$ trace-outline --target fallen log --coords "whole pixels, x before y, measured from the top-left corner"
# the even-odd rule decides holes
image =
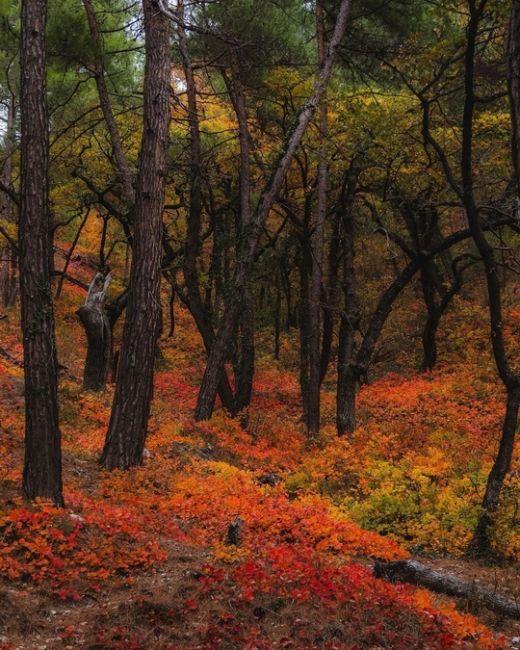
[[[373,572],[375,577],[392,582],[404,582],[415,585],[425,587],[429,590],[459,598],[465,598],[472,603],[481,604],[494,611],[510,618],[520,619],[520,602],[506,598],[484,588],[474,582],[464,581],[454,575],[433,569],[415,560],[388,562],[376,561]]]

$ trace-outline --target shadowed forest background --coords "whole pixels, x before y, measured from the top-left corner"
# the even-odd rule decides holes
[[[520,0],[69,0],[0,0],[0,650],[87,648],[91,650],[244,649],[520,648],[520,473],[517,436],[520,381]]]

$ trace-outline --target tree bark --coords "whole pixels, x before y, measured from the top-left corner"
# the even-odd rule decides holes
[[[310,438],[314,438],[319,434],[320,424],[321,355],[321,303],[323,255],[325,224],[327,213],[327,196],[328,166],[326,146],[328,123],[325,91],[322,96],[319,106],[319,140],[317,192],[317,210],[311,229],[312,264],[309,297],[309,376],[307,396],[308,403],[306,410],[307,433]],[[323,66],[325,59],[325,34],[323,0],[316,0],[315,16],[316,20],[317,61],[319,67]]]
[[[339,10],[335,28],[325,60],[310,96],[299,113],[295,126],[281,152],[281,156],[263,193],[251,223],[245,244],[243,257],[238,260],[216,339],[209,355],[206,368],[199,392],[195,414],[197,420],[209,419],[213,413],[218,384],[233,335],[241,306],[244,289],[257,254],[259,241],[265,221],[277,196],[295,153],[312,118],[319,104],[330,78],[337,50],[345,32],[350,8],[351,0],[342,0]]]
[[[18,291],[18,263],[16,251],[8,242],[6,246],[0,246],[0,298],[3,306],[7,308],[15,304]],[[1,178],[3,185],[10,188],[12,184],[13,156],[15,149],[15,131],[16,97],[11,93],[7,109],[7,120],[4,141],[5,158]],[[15,221],[15,214],[13,201],[7,193],[2,193],[0,200],[0,213],[5,220],[9,222]]]
[[[77,313],[85,330],[87,338],[87,353],[83,377],[83,389],[88,390],[99,391],[104,390],[111,365],[112,349],[112,328],[104,305],[106,293],[110,282],[110,275],[105,276],[101,273],[97,273],[90,285],[84,305],[79,309]]]
[[[320,377],[322,383],[328,371],[332,350],[332,345],[335,322],[335,310],[337,306],[338,280],[339,255],[340,245],[341,216],[338,203],[337,207],[334,212],[333,225],[328,254],[328,284],[325,296],[323,314],[323,326],[321,356],[321,363]]]
[[[128,303],[119,359],[115,392],[108,432],[100,462],[108,469],[124,469],[141,464],[152,397],[155,353],[161,325],[160,283],[161,279],[161,253],[163,233],[162,219],[170,113],[169,100],[171,72],[169,26],[168,18],[159,10],[157,0],[143,0],[145,36],[144,127],[139,158],[136,197],[134,212],[134,242],[130,276]]]
[[[480,213],[474,194],[473,163],[473,125],[476,99],[474,86],[475,68],[475,54],[479,25],[485,5],[485,0],[477,6],[475,0],[468,0],[470,16],[467,28],[467,42],[465,56],[464,87],[464,104],[462,130],[462,148],[461,165],[463,200],[470,231],[483,263],[485,271],[488,300],[491,342],[497,371],[506,389],[507,395],[506,411],[498,453],[489,476],[482,505],[485,511],[479,522],[469,550],[470,553],[484,556],[490,554],[489,526],[492,514],[497,509],[504,480],[511,463],[518,420],[518,413],[520,402],[520,377],[512,370],[507,353],[503,327],[501,287],[494,250],[487,240],[483,231]]]
[[[358,377],[354,366],[355,354],[355,336],[359,327],[360,315],[355,267],[355,226],[353,210],[353,205],[355,194],[355,187],[359,173],[359,164],[354,159],[342,187],[339,203],[341,214],[341,233],[340,237],[343,257],[343,283],[344,304],[341,316],[339,336],[338,359],[336,426],[338,436],[351,435],[356,427],[355,408]]]
[[[517,194],[517,199],[520,204],[520,0],[512,0],[512,4],[509,28],[508,53],[508,90],[511,114],[512,128],[512,137],[511,139],[513,164],[515,171]],[[517,211],[520,207],[517,204]]]
[[[228,83],[230,97],[234,107],[238,123],[240,155],[239,192],[240,218],[239,233],[237,244],[237,255],[239,259],[248,252],[242,250],[247,238],[252,216],[250,200],[251,184],[250,161],[250,135],[247,120],[247,108],[238,53],[234,48],[231,53],[231,84]],[[255,325],[254,294],[251,286],[246,286],[243,296],[243,307],[239,316],[238,361],[238,371],[235,378],[236,389],[235,396],[235,411],[238,412],[249,406],[252,395],[255,364]]]
[[[47,0],[22,0],[21,12],[21,202],[19,232],[22,316],[25,380],[25,455],[23,475],[23,491],[28,498],[42,497],[51,499],[58,506],[63,506],[61,468],[61,455],[57,390],[57,360],[51,287],[51,270],[50,259],[52,250],[48,188],[49,144],[46,87],[45,31],[47,8]]]

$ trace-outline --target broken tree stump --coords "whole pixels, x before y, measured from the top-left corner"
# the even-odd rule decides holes
[[[491,591],[485,589],[474,582],[467,582],[451,574],[431,568],[415,560],[388,562],[376,561],[373,572],[375,577],[392,582],[404,582],[426,588],[433,591],[455,597],[466,598],[471,601],[482,605],[494,611],[510,618],[520,619],[520,601],[511,600]]]
[[[110,281],[110,274],[105,275],[98,272],[91,282],[84,305],[78,309],[77,314],[84,328],[87,338],[87,355],[85,363],[83,378],[83,389],[99,391],[104,390],[111,363],[112,343],[112,331],[110,322],[104,306],[106,294]]]
[[[226,540],[226,544],[238,547],[242,546],[243,540],[243,535],[244,521],[239,515],[229,526],[227,532]]]

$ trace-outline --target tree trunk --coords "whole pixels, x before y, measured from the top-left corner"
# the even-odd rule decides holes
[[[141,464],[146,435],[153,389],[154,361],[161,323],[160,285],[161,277],[161,256],[163,228],[162,219],[170,113],[169,100],[171,72],[169,26],[168,18],[160,11],[156,0],[143,0],[145,36],[144,127],[139,158],[136,197],[134,212],[134,243],[131,267],[127,312],[120,351],[115,392],[108,432],[100,462],[108,469],[122,469]]]
[[[309,437],[314,438],[319,434],[320,424],[321,355],[321,305],[323,254],[325,224],[327,212],[327,197],[328,167],[326,145],[328,126],[326,99],[326,92],[323,92],[319,107],[319,141],[317,195],[317,212],[313,221],[311,231],[311,276],[309,296],[309,374],[306,415],[307,431]],[[322,0],[316,0],[316,38],[317,42],[318,66],[322,66],[325,59],[325,36],[324,15]]]
[[[308,421],[307,411],[309,403],[308,397],[309,383],[309,341],[310,337],[309,330],[309,311],[310,271],[312,267],[310,244],[307,215],[305,215],[301,240],[299,266],[300,288],[298,319],[300,344],[299,355],[299,376],[300,390],[302,402],[303,419],[304,423]],[[306,197],[306,205],[310,203]]]
[[[512,4],[509,29],[508,54],[508,89],[510,105],[512,126],[512,155],[516,178],[517,198],[520,204],[520,0],[512,0]]]
[[[461,290],[463,282],[462,275],[464,268],[458,268],[458,262],[465,257],[464,255],[452,261],[453,283],[450,289],[445,291],[438,305],[434,305],[429,310],[428,316],[423,331],[422,339],[423,343],[423,360],[421,369],[425,371],[434,369],[437,357],[436,335],[441,320],[455,295]],[[474,262],[473,258],[465,268]]]
[[[61,456],[57,390],[57,360],[51,287],[51,274],[50,257],[52,249],[51,241],[50,214],[48,202],[48,119],[46,91],[45,32],[47,0],[23,0],[21,18],[22,29],[21,40],[21,202],[19,232],[22,316],[25,380],[25,455],[23,475],[23,491],[30,500],[39,497],[49,498],[58,506],[63,506],[61,468]]]
[[[324,301],[322,342],[320,379],[322,383],[327,373],[331,357],[335,320],[335,310],[337,306],[338,280],[341,216],[339,208],[334,211],[334,220],[328,255],[328,285]]]
[[[255,366],[255,353],[254,336],[255,332],[254,323],[254,305],[252,292],[249,288],[244,295],[244,303],[240,318],[239,328],[240,332],[239,341],[239,355],[238,372],[236,376],[236,390],[235,401],[236,413],[248,407],[251,401]]]
[[[278,277],[275,291],[274,322],[274,356],[276,360],[279,360],[280,350],[280,341],[281,319],[281,291],[279,285],[280,281]]]
[[[120,183],[122,197],[130,210],[133,206],[135,195],[132,183],[132,175],[124,151],[112,108],[105,77],[105,67],[103,61],[103,44],[95,11],[92,0],[83,0],[91,37],[95,47],[95,60],[93,64],[93,70],[102,111],[109,134]]]
[[[6,308],[15,305],[18,289],[18,262],[15,248],[9,245],[0,245],[0,296],[1,304]],[[2,182],[4,186],[10,188],[12,184],[13,155],[15,150],[15,115],[16,111],[15,96],[11,94],[7,110],[7,119],[4,143],[5,160],[2,171]],[[13,202],[10,196],[6,193],[2,193],[0,200],[0,214],[6,221],[11,222],[16,220]]]
[[[476,100],[474,86],[475,62],[475,51],[479,25],[484,7],[484,2],[477,7],[474,0],[469,0],[470,16],[467,29],[467,41],[465,57],[464,89],[465,93],[463,116],[461,169],[463,185],[463,200],[470,231],[481,257],[485,269],[490,325],[491,342],[497,371],[507,391],[507,404],[499,450],[488,479],[483,505],[485,511],[479,522],[469,550],[485,556],[490,552],[489,543],[489,526],[491,515],[497,508],[505,476],[511,463],[518,420],[518,412],[520,400],[520,378],[511,368],[507,354],[504,334],[501,297],[501,288],[494,250],[485,237],[482,226],[480,212],[475,200],[473,174],[473,125]],[[515,18],[514,10],[511,19]]]
[[[60,277],[56,291],[55,296],[56,302],[60,296],[70,263],[73,254],[77,245],[82,232],[87,222],[88,218],[90,214],[90,208],[87,208],[73,241],[66,256],[65,263],[62,271]]]
[[[436,291],[434,283],[432,279],[431,264],[426,264],[421,271],[421,283],[424,301],[427,311],[427,316],[423,331],[422,339],[423,349],[423,357],[421,365],[421,369],[424,371],[433,369],[437,360],[437,351],[436,334],[441,315],[436,302]]]
[[[287,142],[282,150],[280,159],[263,193],[249,228],[243,256],[238,260],[215,343],[212,347],[200,389],[195,414],[197,420],[210,419],[214,406],[218,384],[233,335],[242,303],[243,292],[256,257],[260,238],[265,221],[277,196],[295,153],[314,114],[329,81],[336,52],[345,32],[350,8],[350,0],[342,0],[339,10],[334,32],[327,55],[310,96],[299,113],[295,126],[291,131]]]
[[[99,391],[104,390],[111,364],[112,348],[112,328],[104,305],[106,293],[110,280],[110,275],[105,276],[101,273],[97,273],[90,284],[85,303],[77,312],[87,337],[87,353],[83,377],[83,389],[88,390]]]
[[[359,379],[355,365],[355,336],[359,326],[360,314],[358,301],[355,265],[355,226],[353,210],[353,205],[355,194],[355,187],[359,173],[358,163],[354,159],[343,184],[339,201],[341,213],[341,242],[343,257],[343,284],[344,304],[340,323],[338,357],[337,397],[336,426],[338,436],[349,435],[353,433],[356,425],[355,413],[357,385]]]
[[[200,130],[197,99],[197,91],[184,23],[184,0],[178,0],[177,5],[177,33],[186,86],[190,140],[190,194],[189,209],[187,213],[187,234],[183,264],[183,271],[188,297],[188,308],[202,337],[206,351],[209,355],[215,336],[208,305],[202,301],[197,265],[197,261],[201,246],[200,234],[202,211],[202,185],[201,170],[202,160]],[[223,406],[233,414],[235,410],[234,397],[225,369],[223,369],[218,386],[218,392]]]
[[[251,220],[250,194],[251,190],[250,157],[250,134],[248,129],[246,100],[242,83],[239,57],[237,51],[233,49],[231,53],[231,85],[228,81],[229,94],[234,107],[238,123],[240,152],[239,195],[240,214],[239,235],[237,242],[237,255],[239,259],[248,252],[243,250]],[[236,389],[235,400],[235,408],[237,412],[249,406],[252,394],[255,365],[255,347],[254,343],[255,325],[254,295],[251,287],[247,286],[244,291],[244,298],[243,305],[239,318],[239,355],[238,372],[235,378]]]

